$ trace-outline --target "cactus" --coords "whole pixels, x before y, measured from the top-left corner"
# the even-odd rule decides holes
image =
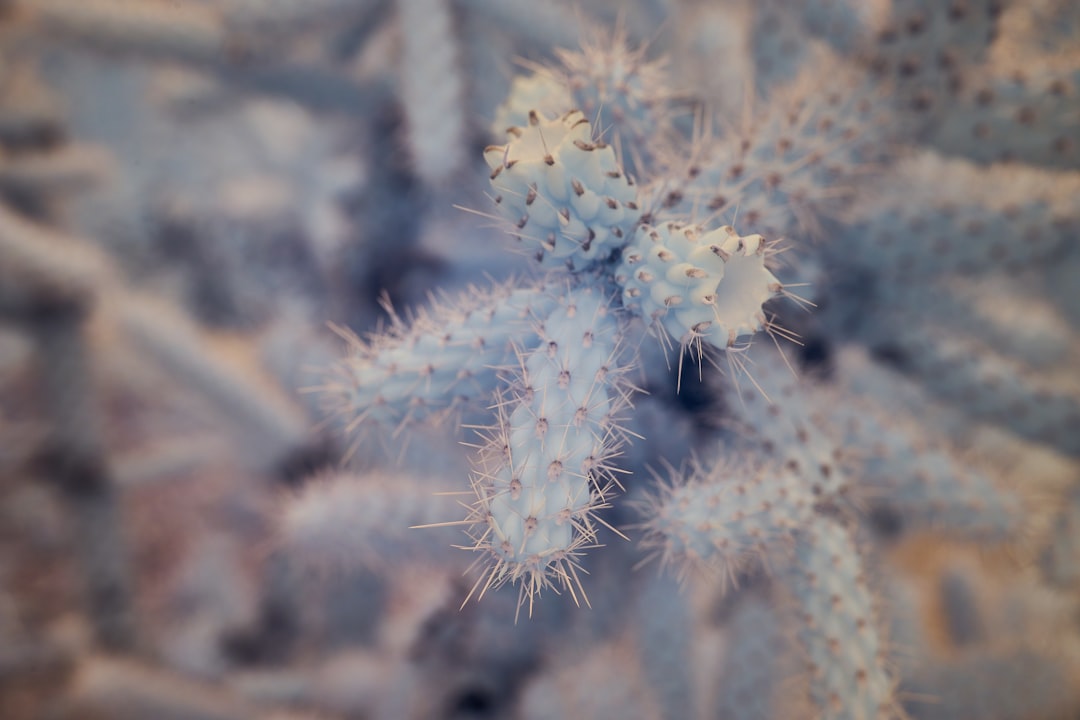
[[[638,219],[635,188],[632,180],[623,173],[610,146],[593,138],[592,126],[580,111],[572,111],[548,121],[533,109],[525,127],[514,127],[506,132],[512,137],[506,145],[486,147],[484,157],[492,171],[490,177],[499,214],[519,230],[515,235],[544,268],[556,268],[564,265],[571,271],[586,269],[593,262],[605,260],[620,246]]]
[[[768,322],[761,309],[763,304],[781,291],[781,285],[765,265],[766,243],[760,235],[741,237],[730,225],[705,233],[700,228],[668,222],[658,228],[641,224],[624,250],[614,278],[623,289],[623,303],[625,307],[650,319],[681,346],[700,346],[703,342],[718,347],[733,347],[739,338],[746,338],[765,328]]]
[[[513,359],[515,343],[528,342],[534,321],[546,317],[556,305],[549,288],[504,286],[470,292],[462,302],[444,301],[438,308],[418,313],[408,322],[393,314],[391,325],[365,343],[354,335],[347,336],[351,351],[339,368],[339,382],[329,386],[327,395],[334,404],[330,407],[350,425],[377,424],[394,430],[434,416],[436,420],[471,403],[482,406],[495,385],[498,369],[507,367]]]
[[[554,115],[533,107],[525,113],[527,125],[507,129],[507,144],[485,148],[497,213],[540,268],[550,271],[542,285],[471,298],[454,308],[420,313],[410,326],[395,319],[391,332],[364,343],[353,341],[353,354],[340,366],[342,381],[328,386],[328,398],[352,429],[370,422],[400,426],[471,399],[474,391],[495,398],[498,422],[484,430],[472,485],[478,499],[468,520],[474,546],[490,563],[473,588],[478,597],[506,582],[518,582],[531,611],[536,594],[553,584],[587,600],[578,575],[580,549],[596,543],[595,512],[606,506],[611,489],[618,485],[611,463],[623,440],[616,418],[631,394],[620,379],[634,368],[626,337],[642,330],[634,316],[655,324],[683,346],[727,348],[769,326],[762,308],[782,287],[766,266],[770,254],[761,235],[741,237],[731,228],[685,227],[671,223],[656,229],[639,223],[638,187],[622,168],[612,147],[597,138],[592,125],[579,110]],[[494,377],[511,347],[521,366]],[[532,98],[535,84],[517,86]]]
[[[519,582],[532,607],[533,598],[555,579],[572,593],[579,582],[576,558],[582,547],[595,542],[594,514],[616,482],[609,464],[619,445],[617,417],[625,398],[619,388],[619,339],[617,319],[608,313],[606,300],[592,288],[570,289],[537,329],[539,341],[531,350],[522,349],[521,368],[514,376],[499,413],[498,424],[489,430],[472,484],[479,498],[472,517],[475,548],[494,558],[478,595],[505,582]]]
[[[734,587],[745,573],[774,570],[794,602],[795,632],[806,653],[807,701],[820,717],[886,717],[898,711],[873,597],[847,518],[858,517],[864,499],[881,497],[904,518],[969,537],[1018,537],[1024,504],[951,457],[947,448],[912,455],[900,430],[886,423],[865,425],[853,400],[801,383],[784,356],[750,345],[761,331],[775,329],[763,306],[787,291],[777,275],[774,241],[715,223],[717,213],[748,203],[746,224],[788,235],[859,221],[836,200],[860,195],[857,179],[895,154],[897,145],[921,134],[939,110],[919,102],[886,121],[870,76],[830,59],[853,92],[847,99],[821,96],[821,84],[803,75],[789,89],[771,92],[769,113],[736,143],[723,136],[684,153],[682,164],[652,162],[664,119],[627,126],[628,103],[642,86],[628,79],[608,121],[621,144],[633,137],[639,154],[616,153],[573,102],[591,112],[579,60],[586,55],[562,54],[562,69],[534,68],[533,75],[516,81],[495,125],[510,124],[507,143],[485,149],[497,215],[546,276],[553,304],[532,318],[532,326],[497,330],[514,345],[519,362],[488,388],[498,413],[495,425],[484,428],[472,484],[478,499],[465,523],[484,566],[468,597],[480,597],[503,583],[519,583],[519,602],[532,610],[545,587],[565,588],[576,601],[588,600],[582,577],[585,549],[598,543],[599,512],[610,504],[622,441],[614,416],[632,397],[620,379],[634,370],[634,359],[622,352],[645,327],[702,360],[723,350],[749,381],[726,389],[728,412],[742,438],[730,450],[753,461],[694,461],[691,473],[673,471],[660,490],[637,504],[645,515],[643,547],[684,570],[705,570]],[[914,88],[897,59],[921,44],[957,32],[956,19],[932,14],[933,31],[864,59],[875,73],[898,73],[890,88],[902,109]],[[823,255],[840,267],[869,267],[887,278],[925,269],[875,254],[882,246],[825,244]],[[921,244],[896,245],[924,264],[934,258],[923,236],[934,236],[924,222],[910,231]],[[1044,206],[1032,205],[1031,214],[1006,213],[1010,222],[1031,223]],[[964,62],[977,62],[986,44],[964,46]],[[1002,254],[966,246],[960,249],[981,261]],[[868,216],[887,227],[890,216],[884,202]],[[662,95],[634,109],[646,116],[661,105]],[[615,47],[604,72],[630,56]],[[596,75],[589,90],[602,97],[610,88]],[[1017,250],[1027,262],[1039,262],[1043,250]],[[948,259],[932,271],[945,273],[966,261]],[[935,355],[920,345],[918,373]],[[346,407],[379,409],[357,395]],[[472,376],[464,357],[447,366]],[[646,182],[638,186],[625,169],[628,162]],[[941,213],[943,224],[964,222],[952,212]],[[649,142],[634,137],[643,127],[653,128]],[[358,393],[372,380],[353,374]],[[948,83],[937,77],[930,88],[938,94]],[[387,364],[374,345],[370,361]],[[892,22],[914,11],[897,7]],[[983,210],[995,199],[976,200]]]
[[[0,587],[0,706],[22,709],[28,688],[56,685],[29,717],[174,713],[286,717],[767,717],[864,718],[1076,714],[1075,524],[1061,508],[1076,499],[1080,305],[1077,301],[1076,53],[1067,42],[1079,16],[1063,0],[809,0],[535,3],[482,0],[202,0],[183,10],[161,0],[0,0],[0,225]],[[1028,671],[1031,689],[1000,681]]]
[[[874,600],[866,581],[854,539],[847,529],[827,518],[819,518],[805,529],[805,535],[796,542],[796,558],[790,572],[793,577],[791,584],[802,621],[798,633],[807,657],[810,673],[810,693],[815,713],[821,718],[884,718],[895,714],[896,708],[892,681],[885,669],[885,645],[876,625]]]

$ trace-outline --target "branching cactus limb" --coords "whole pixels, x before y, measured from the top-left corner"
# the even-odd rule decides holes
[[[864,578],[862,555],[855,547],[852,533],[839,519],[851,489],[847,468],[850,459],[832,433],[838,423],[820,414],[824,395],[804,389],[778,354],[752,350],[745,358],[754,385],[729,404],[749,435],[747,439],[773,460],[750,483],[723,477],[722,469],[703,483],[698,476],[672,486],[650,512],[645,543],[667,560],[677,559],[731,576],[765,562],[765,567],[775,571],[793,600],[796,632],[808,663],[809,701],[818,718],[886,718],[898,715],[893,682],[885,666],[885,649],[875,617],[875,600]]]
[[[789,629],[791,624],[776,607],[775,592],[766,592],[756,588],[745,591],[730,601],[735,605],[727,622],[725,657],[716,695],[717,716],[726,720],[773,720],[779,717],[798,717],[806,714],[805,702],[798,691],[805,690],[801,683],[790,681],[798,678],[797,655]]]
[[[649,508],[644,545],[652,548],[666,561],[683,562],[685,568],[719,572],[729,579],[762,564],[778,573],[793,598],[799,638],[808,659],[810,700],[819,718],[887,718],[894,712],[893,683],[884,666],[885,652],[876,622],[873,596],[863,577],[862,561],[850,531],[828,513],[819,512],[820,504],[800,476],[774,470],[761,472],[751,483],[718,476],[703,481],[697,478],[671,488]]]
[[[645,205],[656,217],[683,220],[688,216],[702,224],[716,217],[743,230],[761,233],[771,238],[789,237],[803,231],[820,235],[820,216],[839,213],[857,188],[907,133],[905,122],[889,114],[884,106],[885,90],[842,60],[828,54],[827,69],[808,67],[787,86],[774,91],[768,103],[747,106],[746,116],[752,119],[725,133],[705,132],[682,161],[676,153],[669,154],[663,176],[647,188]]]
[[[473,592],[479,595],[505,582],[520,582],[523,602],[553,584],[567,588],[576,599],[580,588],[576,557],[584,547],[596,542],[595,511],[605,506],[608,493],[616,483],[611,462],[623,439],[615,420],[631,390],[622,378],[631,365],[622,352],[623,315],[642,314],[647,306],[653,320],[665,321],[654,312],[685,302],[687,315],[675,331],[681,343],[727,347],[732,338],[745,338],[763,327],[762,302],[778,292],[779,284],[765,266],[766,249],[760,236],[740,237],[727,227],[692,239],[680,230],[671,247],[649,261],[670,265],[678,276],[659,285],[660,290],[619,310],[619,295],[634,298],[632,290],[646,281],[616,272],[613,289],[604,275],[580,272],[559,281],[554,273],[539,289],[504,289],[499,297],[483,297],[484,311],[421,316],[410,328],[397,320],[391,335],[375,339],[344,364],[347,383],[330,389],[344,415],[358,425],[370,420],[399,427],[464,403],[460,383],[482,379],[474,398],[501,397],[498,423],[487,431],[472,483],[479,497],[470,523],[476,548],[489,564]],[[508,346],[518,353],[519,369],[509,374],[509,389],[500,393],[497,368],[505,366]],[[687,262],[676,262],[674,251],[686,255]],[[720,332],[705,333],[714,324]]]
[[[883,19],[864,40],[856,55],[874,76],[876,82],[891,84],[893,111],[929,126],[949,111],[955,92],[987,55],[996,36],[998,20],[1009,0],[975,0],[959,3],[944,3],[933,0],[892,0]]]
[[[875,602],[865,579],[860,553],[850,530],[833,518],[816,515],[813,522],[802,530],[795,546],[794,562],[785,574],[799,612],[799,637],[809,664],[810,699],[819,719],[882,720],[899,717],[899,708],[894,692],[894,681],[886,670],[886,646],[877,624]]]
[[[1052,373],[1036,372],[975,339],[953,336],[930,324],[917,334],[910,332],[898,337],[898,345],[903,351],[903,370],[915,377],[935,395],[958,404],[974,419],[1007,428],[1021,437],[1047,444],[1071,456],[1080,456],[1080,439],[1074,430],[1080,423],[1080,384],[1073,373],[1064,368]]]
[[[748,374],[729,394],[729,402],[737,427],[760,452],[800,479],[816,500],[839,500],[852,490],[853,483],[844,466],[845,453],[834,433],[835,429],[827,414],[827,400],[798,377],[783,353],[765,345],[755,345],[739,358]]]
[[[1073,56],[1071,67],[1049,62],[1034,66],[1025,65],[1008,72],[1001,68],[986,69],[963,88],[952,110],[935,130],[930,141],[943,152],[970,158],[983,164],[1002,161],[1021,162],[1064,170],[1075,168],[1080,157],[1080,57]]]
[[[361,475],[337,472],[310,478],[298,492],[287,495],[277,518],[275,548],[285,554],[299,570],[317,575],[330,575],[349,572],[361,568],[388,574],[395,565],[409,560],[437,558],[456,538],[452,532],[437,538],[409,531],[411,527],[439,523],[456,510],[457,502],[453,496],[432,494],[432,485],[403,473],[374,472]]]
[[[862,457],[854,459],[852,472],[857,473],[862,482],[860,490],[874,505],[885,507],[899,514],[906,529],[928,528],[953,537],[994,542],[1008,542],[1019,538],[1025,529],[1024,522],[1030,511],[1020,493],[1002,487],[990,475],[963,461],[943,443],[910,424],[864,402],[850,400],[845,404],[837,403],[838,414],[849,416],[846,436],[849,446],[860,448]]]
[[[514,78],[509,96],[499,108],[492,130],[498,137],[510,127],[528,125],[530,111],[552,119],[575,109],[581,111],[593,127],[596,139],[611,145],[626,171],[639,179],[654,161],[658,150],[671,140],[673,114],[671,84],[664,60],[647,60],[647,46],[630,48],[624,27],[619,25],[609,37],[596,36],[584,42],[581,50],[556,50],[559,64],[554,66],[531,66],[532,73]]]
[[[446,0],[395,0],[402,37],[401,79],[404,109],[406,113],[409,145],[416,172],[427,182],[437,186],[446,183],[462,165],[466,131],[466,121],[463,102],[465,86],[460,60],[461,51],[455,31],[451,4]]]
[[[491,170],[491,181],[498,214],[517,228],[513,233],[542,267],[581,270],[605,259],[625,241],[639,217],[635,183],[621,170],[611,145],[593,138],[593,127],[580,111],[571,111],[550,120],[534,110],[530,112],[527,126],[510,128],[507,132],[509,139],[505,145],[486,147],[484,157]]]
[[[931,153],[919,153],[898,163],[889,176],[867,188],[855,213],[848,219],[850,230],[836,232],[827,251],[838,262],[871,268],[885,279],[884,287],[904,286],[912,280],[958,273],[983,275],[1005,269],[1037,266],[1060,253],[1076,235],[1080,220],[1074,200],[1078,189],[1075,174],[1008,165],[983,168],[959,159],[945,160]]]
[[[668,140],[672,130],[671,84],[664,59],[647,60],[647,46],[630,49],[624,27],[617,27],[610,38],[597,37],[583,41],[581,51],[559,50],[557,54],[563,66],[559,73],[563,83],[571,92],[575,107],[581,109],[598,130],[600,137],[613,144],[627,172],[639,176],[654,159],[657,150]]]
[[[521,350],[521,366],[500,409],[497,425],[489,430],[472,482],[479,499],[469,520],[476,549],[490,565],[473,589],[481,596],[490,588],[509,582],[521,582],[520,590],[531,610],[534,597],[545,588],[559,584],[576,599],[587,601],[578,574],[577,556],[583,548],[596,543],[596,511],[605,506],[607,495],[617,483],[611,463],[621,441],[616,416],[627,401],[627,391],[620,379],[627,366],[621,364],[619,321],[609,309],[609,300],[596,288],[582,287],[567,290],[556,309],[535,329],[541,340],[534,348]]]
[[[813,496],[800,477],[778,467],[740,468],[734,463],[720,463],[708,469],[697,463],[685,478],[676,473],[665,482],[659,494],[641,503],[640,508],[647,518],[642,547],[660,558],[664,565],[675,564],[683,577],[692,571],[716,576],[726,584],[735,585],[741,573],[774,565],[777,553],[793,544],[795,530],[805,525],[813,514]]]
[[[658,226],[640,225],[623,252],[614,279],[623,288],[623,305],[642,316],[680,346],[690,346],[700,354],[702,342],[725,349],[769,326],[762,305],[782,291],[782,284],[766,267],[767,245],[761,235],[740,236],[730,225],[706,233],[702,227],[669,222]]]
[[[330,410],[344,419],[350,429],[368,422],[396,431],[414,423],[441,418],[463,407],[485,407],[497,387],[497,372],[513,363],[515,344],[530,345],[536,321],[542,321],[557,303],[552,288],[541,284],[519,287],[507,283],[488,290],[471,289],[462,299],[434,298],[430,308],[419,310],[409,321],[392,312],[389,326],[365,341],[350,333],[344,333],[350,349],[323,390]]]

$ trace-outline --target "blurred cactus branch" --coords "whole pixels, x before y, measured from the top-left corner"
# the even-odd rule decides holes
[[[27,220],[0,204],[0,284],[0,317],[29,324],[39,316],[85,316],[90,312],[95,293],[108,271],[109,264],[104,254],[88,244]]]
[[[257,4],[242,2],[176,4],[160,0],[93,0],[73,6],[63,0],[13,2],[17,31],[68,47],[81,47],[110,56],[131,56],[207,70],[230,87],[289,99],[313,110],[358,113],[371,104],[370,92],[355,80],[329,64],[317,64],[289,59],[284,49],[303,32],[346,29],[352,43],[359,44],[382,24],[387,3],[381,0],[329,0],[299,4]]]
[[[90,0],[74,5],[63,0],[36,0],[32,2],[15,1],[16,12],[47,36],[96,47],[110,53],[133,54],[161,59],[212,65],[238,66],[271,59],[280,54],[281,42],[299,32],[348,24],[352,17],[366,19],[377,4],[352,0],[321,0],[302,4],[230,2],[177,4],[161,0]]]
[[[132,650],[136,641],[127,550],[103,437],[101,419],[85,325],[93,306],[97,274],[104,271],[105,263],[93,250],[27,222],[0,205],[0,314],[26,331],[36,344],[39,388],[43,410],[51,430],[40,457],[49,476],[66,499],[72,515],[88,611],[99,645],[112,650]]]
[[[316,715],[300,711],[270,708],[249,700],[231,690],[208,683],[194,681],[163,669],[100,655],[93,655],[81,660],[76,669],[70,691],[60,715],[64,718],[105,717],[115,720],[141,720],[145,718],[184,718],[188,720],[244,720],[257,717],[271,717],[277,720],[331,720],[333,716],[323,713]]]
[[[83,317],[76,315],[58,315],[37,321],[30,330],[37,346],[41,394],[46,415],[51,424],[51,432],[42,458],[49,473],[66,498],[72,512],[89,613],[98,643],[109,650],[133,650],[136,643],[136,628],[132,610],[133,596],[128,548],[115,487],[102,434],[102,421],[93,373],[93,361],[88,347]]]

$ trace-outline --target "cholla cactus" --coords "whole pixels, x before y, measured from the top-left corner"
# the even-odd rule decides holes
[[[762,306],[783,288],[766,267],[766,241],[759,235],[743,237],[728,226],[715,230],[670,224],[656,230],[640,223],[638,187],[624,171],[612,147],[596,138],[591,124],[579,110],[559,114],[545,107],[528,109],[525,126],[507,129],[508,143],[485,149],[496,209],[539,268],[550,271],[540,284],[499,291],[458,303],[463,310],[424,312],[410,327],[396,321],[391,333],[355,342],[330,397],[352,427],[371,421],[397,427],[484,394],[499,407],[497,423],[481,431],[484,437],[471,484],[478,497],[468,520],[475,547],[489,564],[474,588],[478,596],[505,582],[518,582],[531,610],[534,596],[553,583],[588,601],[579,577],[579,554],[597,541],[595,515],[618,484],[612,462],[625,438],[617,418],[631,396],[624,378],[635,366],[632,335],[642,332],[640,317],[683,346],[729,348],[768,326]]]
[[[514,78],[511,94],[498,110],[493,130],[497,135],[510,127],[525,125],[530,112],[537,111],[559,114],[574,109],[579,110],[593,126],[598,139],[613,146],[618,153],[627,172],[638,177],[649,171],[671,136],[675,109],[672,104],[671,83],[662,60],[649,60],[645,47],[630,48],[624,27],[620,26],[607,38],[599,37],[583,41],[582,50],[557,49],[559,64],[554,66],[534,65],[531,74]]]
[[[668,222],[658,227],[640,225],[624,251],[614,277],[622,287],[624,306],[652,320],[682,346],[696,346],[699,351],[703,342],[718,347],[733,347],[738,339],[750,336],[766,327],[768,323],[762,309],[763,304],[781,291],[782,285],[766,266],[766,242],[761,235],[740,236],[730,225],[702,234],[701,228]]]
[[[1076,136],[1078,56],[1066,41],[1078,15],[1064,0],[730,0],[637,4],[618,21],[613,0],[589,0],[578,17],[611,20],[615,30],[579,42],[566,2],[482,0],[201,0],[182,10],[163,0],[1,0],[0,109],[0,311],[16,330],[0,332],[0,441],[36,447],[0,456],[16,481],[0,483],[0,634],[13,640],[0,657],[0,706],[16,666],[37,677],[42,651],[74,679],[58,716],[409,717],[881,718],[1076,714],[1075,506],[1080,415]],[[41,483],[17,482],[43,470],[60,483],[74,515],[94,648],[62,622],[39,638],[23,568],[57,547]],[[279,395],[266,368],[296,388],[303,365],[335,365],[335,349],[311,328],[331,319],[349,348],[321,390],[351,448],[315,446],[307,435],[310,408]],[[437,213],[451,194],[509,231],[501,261],[469,214]],[[146,648],[172,671],[102,657],[100,645]],[[211,334],[150,293],[186,301],[220,331]],[[71,110],[25,90],[37,67]],[[525,75],[510,83],[500,74],[510,55],[524,56]],[[103,205],[72,193],[90,184],[106,198]],[[21,411],[40,385],[40,418]],[[653,559],[674,573],[632,573]],[[382,326],[366,315],[384,291]],[[398,311],[435,285],[426,306]],[[1028,670],[1030,688],[1000,681]],[[122,562],[129,528],[133,572]],[[345,453],[353,468],[324,468]]]
[[[471,517],[476,548],[495,559],[483,587],[519,580],[529,601],[554,578],[572,592],[578,581],[576,558],[581,547],[595,542],[594,511],[604,506],[605,496],[616,483],[610,463],[620,444],[617,416],[627,397],[618,382],[624,366],[620,362],[619,320],[609,311],[609,302],[595,288],[585,287],[567,291],[537,329],[539,342],[531,349],[522,351],[520,372],[515,372],[497,422],[482,450],[473,484],[479,500]]]
[[[725,377],[726,412],[738,439],[675,472],[644,503],[644,548],[683,569],[703,569],[737,585],[740,578],[764,571],[775,573],[779,606],[805,656],[806,705],[820,718],[886,718],[900,713],[884,620],[864,558],[858,521],[867,505],[900,514],[911,528],[927,527],[959,537],[1007,542],[1024,535],[1030,504],[964,460],[964,454],[886,416],[896,399],[855,400],[860,364],[850,366],[855,380],[825,385],[799,381],[786,353],[752,341],[780,327],[767,303],[790,292],[783,280],[808,268],[780,265],[778,240],[813,239],[810,268],[823,264],[852,276],[869,271],[882,280],[882,298],[913,276],[945,275],[960,269],[987,272],[1000,262],[1036,264],[1060,246],[1071,227],[1060,181],[1040,172],[1027,205],[1003,207],[1001,194],[953,189],[953,196],[936,195],[924,174],[944,175],[935,157],[897,161],[948,114],[941,97],[985,57],[997,7],[979,5],[971,16],[897,3],[891,11],[847,23],[834,51],[815,45],[810,65],[785,88],[768,88],[769,101],[741,132],[678,138],[671,94],[662,88],[662,66],[619,44],[560,54],[561,67],[537,67],[516,82],[494,125],[508,140],[485,150],[495,209],[542,279],[451,303],[462,310],[432,309],[352,347],[332,396],[353,427],[376,423],[395,427],[482,397],[497,411],[494,425],[482,425],[470,486],[476,495],[465,524],[482,567],[468,597],[480,597],[503,583],[519,584],[519,607],[552,586],[587,602],[583,554],[598,543],[602,515],[629,474],[619,463],[619,448],[634,438],[619,418],[630,416],[641,335],[647,331],[701,361],[723,351],[748,378]],[[941,386],[935,358],[955,344],[924,333],[925,324],[873,326],[916,355],[908,368]],[[1056,229],[1041,243],[1008,243],[1009,228],[1033,226],[1052,207]],[[947,63],[913,80],[911,55],[951,43]],[[821,31],[836,24],[839,9],[813,7],[784,21]],[[894,189],[896,183],[913,183],[926,201],[910,209]],[[964,227],[976,240],[941,250],[955,227]],[[1021,435],[1046,436],[1029,418],[1010,424]],[[977,243],[986,224],[1003,245]],[[664,370],[647,365],[639,370],[649,378]]]

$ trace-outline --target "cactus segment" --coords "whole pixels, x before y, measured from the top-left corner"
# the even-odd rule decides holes
[[[527,126],[510,128],[508,144],[488,146],[483,155],[491,171],[490,177],[498,214],[516,227],[513,233],[544,268],[562,268],[572,271],[582,270],[607,257],[625,242],[640,215],[636,201],[636,186],[621,170],[611,146],[593,139],[592,126],[580,111],[571,111],[554,120],[532,111]]]
[[[732,467],[721,463],[708,471],[698,466],[685,482],[674,481],[662,490],[659,497],[648,501],[645,546],[654,550],[665,564],[673,563],[681,565],[684,574],[689,570],[717,573],[723,582],[735,585],[739,574],[765,561],[770,552],[790,544],[797,529],[806,524],[813,513],[814,498],[801,477],[781,467],[771,465],[755,469]]]
[[[801,533],[797,543],[795,561],[790,569],[792,590],[801,614],[799,638],[807,657],[810,673],[810,699],[820,720],[883,720],[895,716],[895,700],[892,681],[884,668],[886,653],[883,639],[876,625],[873,597],[863,575],[861,557],[850,531],[837,522],[823,516],[815,516],[814,522]]]
[[[728,225],[706,233],[700,226],[668,222],[658,226],[641,225],[625,249],[615,275],[616,282],[623,288],[623,302],[626,307],[650,320],[683,345],[706,342],[720,348],[727,348],[765,328],[768,323],[761,306],[781,290],[781,283],[765,266],[767,247],[761,235],[741,236]]]
[[[481,596],[491,587],[520,580],[522,597],[528,597],[531,612],[533,597],[556,582],[577,597],[580,587],[576,557],[581,547],[595,544],[595,510],[605,506],[606,495],[616,483],[609,463],[620,443],[615,419],[626,398],[618,383],[622,369],[618,363],[620,335],[617,319],[608,310],[608,301],[596,288],[584,287],[567,291],[559,300],[559,306],[534,328],[540,342],[520,350],[521,364],[499,412],[498,424],[490,429],[471,482],[478,498],[470,518],[476,549],[494,561],[477,584]]]
[[[391,325],[367,341],[348,335],[349,353],[337,368],[337,379],[328,386],[326,396],[331,409],[350,421],[350,427],[368,423],[395,429],[407,424],[440,417],[460,407],[486,402],[496,385],[498,369],[513,361],[513,343],[528,335],[534,319],[543,317],[554,307],[554,300],[545,286],[519,287],[505,286],[486,291],[475,290],[458,303],[444,302],[418,313],[409,323],[393,314]]]

